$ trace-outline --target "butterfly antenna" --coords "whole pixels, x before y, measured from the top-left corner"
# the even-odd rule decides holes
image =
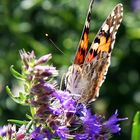
[[[49,40],[54,46],[54,47],[64,55],[65,55],[61,49],[59,49],[59,47],[55,44],[51,38],[49,38],[48,34],[44,34],[46,35],[46,38],[47,36]]]
[[[63,53],[63,52],[53,41],[49,36],[48,34],[45,34],[49,41],[53,44],[56,49],[64,55],[67,59],[66,59],[69,63],[69,57]]]

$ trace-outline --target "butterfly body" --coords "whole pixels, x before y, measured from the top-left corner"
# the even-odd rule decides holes
[[[107,18],[101,27],[94,40],[91,46],[88,51],[88,36],[90,24],[91,14],[91,10],[93,2],[93,0],[91,0],[88,13],[85,24],[84,28],[76,55],[73,63],[69,68],[68,73],[67,71],[65,80],[66,90],[70,92],[73,96],[79,103],[83,103],[87,104],[90,102],[94,101],[99,94],[100,87],[104,81],[106,73],[107,73],[109,65],[110,65],[111,53],[114,45],[115,39],[116,34],[122,20],[123,11],[123,7],[122,4],[118,4]]]

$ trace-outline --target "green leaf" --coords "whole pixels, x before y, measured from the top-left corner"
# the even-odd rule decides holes
[[[27,114],[26,113],[26,117],[30,120],[32,120],[32,116],[31,116]]]
[[[14,96],[13,94],[8,86],[6,86],[6,90],[8,94],[17,103],[21,104],[21,105],[28,105],[25,103],[25,96],[23,101],[23,95],[25,95],[22,93],[22,96],[21,96],[21,92],[19,97]],[[22,98],[21,98],[22,97]]]
[[[33,121],[31,120],[26,126],[26,131],[28,132],[32,126],[33,125]]]
[[[24,121],[18,120],[10,119],[6,121],[8,121],[8,122],[16,124],[20,126],[23,125],[27,125],[28,123],[28,121]]]
[[[11,65],[10,70],[13,76],[18,79],[21,80],[25,81],[25,79],[23,75],[18,72],[13,68],[15,66]]]
[[[24,103],[26,99],[26,95],[24,93],[20,92],[19,91],[19,96],[20,100],[24,101]]]
[[[132,127],[132,140],[140,140],[140,112],[138,111],[135,116],[134,119]]]
[[[14,101],[18,103],[18,99],[17,101],[16,99],[13,95],[13,94],[8,86],[6,86],[6,90],[8,94]]]
[[[30,105],[30,110],[33,117],[36,113],[36,108],[35,107],[31,107]]]

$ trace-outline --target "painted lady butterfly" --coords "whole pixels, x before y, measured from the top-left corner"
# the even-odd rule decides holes
[[[69,67],[65,80],[66,90],[69,91],[78,102],[81,103],[87,104],[95,100],[99,95],[100,86],[101,86],[104,81],[106,73],[107,73],[110,62],[111,54],[114,44],[116,36],[116,34],[122,20],[123,14],[123,8],[122,4],[118,4],[107,18],[98,32],[91,46],[88,51],[88,39],[89,29],[91,17],[91,13],[93,2],[93,0],[91,0],[83,31],[79,44],[79,46],[76,53],[73,64]]]

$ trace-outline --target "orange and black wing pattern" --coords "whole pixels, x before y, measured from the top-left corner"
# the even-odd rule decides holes
[[[88,48],[88,44],[89,40],[88,38],[90,22],[91,18],[91,13],[93,2],[93,0],[91,0],[91,3],[90,3],[88,12],[80,42],[74,59],[74,65],[71,66],[66,76],[66,90],[73,94],[74,98],[78,100],[80,103],[84,103],[87,104],[93,101],[98,97],[100,88],[105,79],[106,74],[108,70],[108,68],[110,64],[111,53],[113,48],[116,36],[117,31],[121,23],[123,15],[123,5],[121,4],[116,5],[116,6],[112,11],[103,24],[95,37],[95,38],[90,48]]]
[[[91,62],[98,54],[102,52],[107,52],[105,53],[110,54],[112,51],[114,44],[116,36],[116,34],[122,20],[123,12],[123,6],[122,4],[118,4],[113,10],[109,16],[107,18],[100,29],[95,38],[92,44],[90,49],[89,50],[86,58],[86,62]]]
[[[99,92],[100,88],[104,81],[110,64],[111,54],[114,44],[116,36],[116,34],[122,20],[123,12],[123,8],[122,4],[118,4],[107,18],[101,27],[94,40],[88,52],[86,57],[82,68],[83,72],[84,79],[88,79],[86,80],[89,81],[87,87],[86,87],[81,99],[82,102],[88,102],[88,103],[93,101],[99,96]]]
[[[84,63],[86,55],[87,55],[88,49],[88,44],[89,40],[88,38],[90,23],[91,18],[91,14],[93,2],[95,0],[91,0],[89,7],[89,8],[86,19],[84,28],[83,29],[82,35],[80,40],[78,48],[74,59],[74,64],[78,64],[78,65],[82,66],[83,62]]]

